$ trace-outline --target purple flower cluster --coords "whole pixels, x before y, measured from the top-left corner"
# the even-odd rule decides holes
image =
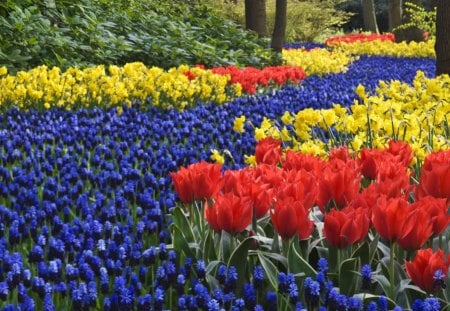
[[[9,310],[32,310],[39,306],[46,310],[61,309],[87,310],[101,307],[106,310],[163,309],[172,295],[178,295],[177,308],[193,310],[195,306],[213,310],[226,306],[234,310],[263,308],[276,309],[276,289],[267,289],[262,268],[255,268],[254,278],[239,285],[237,273],[230,267],[218,267],[217,274],[218,286],[215,291],[204,281],[208,263],[186,259],[165,247],[172,241],[167,229],[170,221],[165,215],[177,203],[169,172],[198,161],[210,159],[210,149],[229,150],[233,157],[226,162],[227,168],[241,168],[244,164],[244,155],[254,153],[254,139],[249,123],[243,135],[232,132],[234,118],[244,114],[251,123],[259,124],[263,117],[278,118],[287,110],[294,112],[307,107],[326,108],[335,103],[350,105],[355,98],[354,89],[361,82],[371,91],[380,80],[398,79],[411,82],[418,68],[430,75],[434,73],[434,61],[425,59],[397,59],[385,57],[361,57],[346,73],[308,77],[299,87],[289,86],[271,94],[237,99],[219,107],[208,103],[183,112],[143,108],[146,103],[137,103],[131,108],[125,107],[121,115],[114,109],[103,111],[98,109],[74,111],[49,110],[45,111],[21,111],[13,109],[0,114],[0,259],[0,305]],[[320,280],[311,280],[304,290],[294,282],[282,283],[283,293],[291,302],[299,302],[304,293],[314,302]],[[266,298],[260,301],[254,300],[258,293]],[[236,294],[242,290],[242,299]]]

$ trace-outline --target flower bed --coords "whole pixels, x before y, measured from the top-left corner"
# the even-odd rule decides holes
[[[228,188],[233,189],[233,178],[258,169],[245,168],[245,155],[255,154],[255,160],[263,161],[271,159],[255,145],[253,128],[265,118],[278,119],[287,111],[293,114],[304,108],[328,109],[338,102],[347,107],[358,99],[354,91],[359,84],[364,85],[369,99],[381,80],[397,79],[411,84],[418,68],[430,76],[434,71],[434,62],[429,59],[413,59],[382,57],[361,57],[349,65],[346,72],[306,77],[299,86],[289,85],[271,93],[237,98],[223,105],[203,104],[182,111],[157,108],[142,101],[112,107],[66,110],[55,107],[41,110],[30,105],[6,110],[0,115],[0,252],[2,260],[0,275],[0,306],[7,310],[25,309],[68,310],[96,309],[115,310],[120,308],[144,310],[153,309],[263,309],[309,308],[308,304],[346,304],[350,310],[362,309],[362,298],[366,307],[385,310],[391,296],[386,286],[386,248],[380,246],[376,252],[381,260],[369,267],[357,260],[341,260],[342,275],[353,275],[348,284],[336,274],[335,251],[323,238],[307,261],[303,255],[305,244],[294,238],[290,243],[295,248],[286,255],[282,250],[292,249],[283,241],[278,246],[281,252],[272,252],[267,243],[273,236],[270,213],[257,220],[257,226],[264,226],[266,238],[259,229],[241,231],[246,222],[236,224],[231,217],[220,217],[231,222],[225,224],[212,214],[207,217],[217,231],[225,227],[235,234],[220,233],[220,241],[214,240],[216,233],[206,224],[202,214],[185,214],[177,201],[170,174],[199,161],[221,156],[229,176]],[[444,279],[446,262],[438,251],[425,251],[415,260],[407,254],[408,270],[401,268],[402,277],[419,275],[424,263],[431,262],[441,269],[442,274],[431,271],[440,287]],[[404,292],[412,296],[395,302],[402,306],[410,306],[416,298],[415,311],[438,304],[415,287]],[[246,203],[236,195],[225,195],[217,201],[231,210],[220,208],[221,216],[232,210],[248,221],[248,207],[243,214],[235,205]],[[181,81],[196,80],[186,72],[204,69],[181,67],[175,72]],[[438,180],[432,164],[424,164],[423,176],[429,180]],[[355,163],[359,161],[339,151],[335,155],[335,162]],[[187,239],[200,233],[206,234],[205,245],[189,244]],[[265,184],[256,184],[247,190],[262,194],[261,201],[273,191],[257,191]],[[221,184],[212,180],[197,187],[205,192]],[[308,174],[292,174],[287,180],[309,181]],[[415,192],[419,196],[443,188],[429,186]],[[242,264],[246,249],[253,259],[242,272]],[[411,276],[416,285],[428,290],[428,283]],[[190,230],[186,225],[190,222],[201,224],[201,230]],[[325,225],[324,218],[316,221],[315,234],[324,233],[316,228]],[[368,150],[365,157],[376,159],[379,151]],[[242,133],[233,132],[234,119],[245,116],[236,126]],[[391,180],[393,175],[387,173],[374,184]],[[445,164],[445,156],[437,156],[430,162]],[[368,240],[364,238],[360,252],[366,254]],[[217,250],[223,261],[209,260]],[[217,166],[213,166],[208,179],[217,176]],[[275,167],[262,176],[268,181],[271,171],[282,170]],[[295,207],[299,205],[286,197],[285,204]],[[379,245],[386,245],[389,237],[383,235]],[[413,201],[402,202],[398,205],[412,206]],[[366,295],[358,295],[364,283]],[[277,229],[287,238],[291,233]],[[319,207],[314,207],[315,215],[320,216]],[[364,219],[364,215],[354,213],[355,218]],[[275,223],[282,223],[281,218],[274,216]],[[295,270],[283,268],[288,262]],[[213,211],[220,207],[209,202]],[[333,281],[335,288],[328,281],[323,289],[324,280]],[[201,251],[206,261],[195,253]],[[327,163],[317,159],[310,163]],[[232,247],[238,235],[241,240]],[[279,178],[276,172],[271,183]],[[325,171],[334,172],[331,165]]]

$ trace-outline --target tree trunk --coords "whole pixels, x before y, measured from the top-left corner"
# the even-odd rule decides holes
[[[285,39],[286,26],[287,12],[287,0],[276,0],[276,6],[275,19],[274,28],[272,36],[271,47],[275,52],[281,53],[282,49]]]
[[[436,33],[436,41],[435,45],[436,59],[436,75],[445,74],[450,74],[450,0],[437,0]]]
[[[363,14],[364,27],[366,31],[369,31],[373,33],[379,33],[376,17],[375,10],[374,0],[361,0],[361,2]]]
[[[266,17],[266,0],[245,0],[245,11],[246,25],[246,29],[255,31],[261,36],[267,36]]]
[[[402,19],[402,0],[388,0],[388,5],[389,25],[389,31],[394,31],[392,30],[400,25],[401,25]]]

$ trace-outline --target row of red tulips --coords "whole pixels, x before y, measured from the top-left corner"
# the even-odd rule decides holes
[[[254,167],[222,172],[220,164],[197,163],[171,174],[175,188],[181,201],[186,204],[195,201],[205,202],[204,217],[211,228],[216,232],[225,231],[233,235],[250,229],[253,217],[259,219],[268,215],[274,228],[285,242],[297,236],[301,241],[311,238],[315,223],[312,212],[317,206],[323,217],[322,233],[329,246],[342,249],[365,240],[370,230],[375,230],[382,239],[405,250],[416,251],[423,247],[432,238],[441,235],[449,224],[450,218],[447,214],[447,208],[450,202],[450,151],[442,151],[430,154],[425,160],[418,182],[414,182],[409,167],[414,156],[409,145],[398,141],[391,141],[385,150],[363,149],[359,155],[350,154],[345,147],[331,151],[327,160],[291,151],[283,152],[280,141],[268,137],[257,144],[255,154],[258,165]],[[436,273],[441,272],[438,281],[446,277],[450,262],[441,249],[434,253],[431,249],[419,250],[414,259],[405,264],[406,271],[415,284],[430,293],[440,284],[436,280]]]

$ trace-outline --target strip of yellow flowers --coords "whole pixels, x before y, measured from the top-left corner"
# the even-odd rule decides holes
[[[5,67],[0,68],[0,107],[5,108],[16,106],[20,109],[60,107],[68,109],[84,107],[109,107],[120,106],[124,103],[130,104],[132,99],[140,99],[144,104],[147,99],[151,105],[164,108],[173,108],[181,110],[194,105],[196,100],[208,102],[224,103],[237,96],[241,96],[242,88],[239,83],[229,84],[230,76],[214,74],[209,70],[205,70],[197,67],[193,68],[183,65],[166,71],[157,67],[147,67],[142,63],[137,62],[127,64],[122,67],[101,65],[84,69],[70,68],[63,73],[58,67],[49,68],[45,66],[37,67],[28,71],[21,71],[14,75],[8,75]],[[188,70],[197,78],[191,79],[185,74]]]
[[[347,53],[351,55],[382,55],[398,57],[412,57],[435,58],[434,41],[435,40],[431,39],[423,42],[413,42],[407,43],[404,41],[399,43],[395,43],[391,41],[382,41],[378,40],[367,42],[357,42],[349,44],[341,44],[334,48],[341,53]]]
[[[445,75],[432,79],[426,78],[423,72],[418,71],[412,86],[399,81],[381,82],[375,94],[368,95],[363,86],[358,86],[355,91],[360,98],[348,109],[337,104],[331,109],[322,109],[318,110],[310,109],[301,110],[297,114],[285,113],[280,120],[270,120],[265,118],[259,128],[255,128],[255,139],[259,140],[269,136],[282,140],[286,149],[300,150],[305,153],[323,156],[331,149],[336,146],[345,145],[352,151],[360,151],[362,147],[383,148],[391,138],[408,142],[417,156],[416,160],[421,161],[432,151],[450,149],[450,95],[448,91],[450,84],[450,77]],[[246,118],[240,117],[235,120],[235,131],[242,131],[241,123]],[[248,164],[252,164],[253,158],[248,156]],[[328,140],[322,139],[325,133]]]
[[[323,74],[344,72],[347,70],[348,66],[355,58],[351,57],[349,53],[343,50],[329,50],[321,48],[317,48],[308,51],[303,49],[291,49],[283,50],[282,53],[283,59],[287,65],[298,66],[302,68],[308,75],[319,74]]]

